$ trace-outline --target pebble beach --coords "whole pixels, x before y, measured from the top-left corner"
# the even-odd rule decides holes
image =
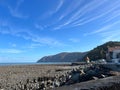
[[[40,77],[54,77],[56,75],[60,75],[64,72],[56,72],[56,70],[64,69],[64,71],[67,70],[67,71],[72,69],[74,67],[72,67],[68,65],[16,65],[14,66],[0,66],[0,89],[3,90],[1,89],[6,90],[11,90],[12,87],[17,85],[17,84],[26,82],[27,78],[28,79],[32,81],[34,79],[36,79]]]
[[[119,76],[119,73],[113,72],[111,74],[111,71],[106,69],[102,70],[102,68],[98,66],[94,66],[86,64],[87,65],[82,65],[72,66],[68,64],[59,65],[59,64],[57,65],[24,65],[6,66],[0,66],[0,90],[48,90],[52,89],[57,90],[58,87],[68,86],[70,85],[74,85],[74,84],[83,82],[91,80],[98,80],[100,78],[104,78],[112,76]]]

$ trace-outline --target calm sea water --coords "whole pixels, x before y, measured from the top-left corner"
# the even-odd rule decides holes
[[[42,62],[38,63],[32,62],[29,62],[25,63],[0,63],[0,66],[8,66],[21,65],[40,65],[43,64],[41,65],[48,64],[72,64],[69,62]]]

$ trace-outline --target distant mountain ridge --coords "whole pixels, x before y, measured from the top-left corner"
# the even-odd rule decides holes
[[[55,55],[45,56],[36,62],[77,62],[77,61],[82,59],[87,53],[87,52],[82,53],[80,52],[62,52],[64,53],[60,53]]]
[[[91,58],[89,59],[93,61],[100,59],[106,59],[106,53],[108,49],[108,47],[111,47],[120,46],[120,42],[116,41],[112,41],[105,43],[102,45],[98,46],[95,48],[87,52],[65,52],[54,55],[46,56],[37,61],[38,63],[41,62],[74,62],[85,61],[86,57],[87,57]]]

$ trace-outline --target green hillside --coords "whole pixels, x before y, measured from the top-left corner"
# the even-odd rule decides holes
[[[88,55],[87,53],[83,59],[84,61],[87,56],[91,59],[90,60],[96,61],[94,60],[102,59],[106,59],[106,53],[108,49],[107,47],[111,47],[120,46],[120,42],[115,41],[112,41],[108,42],[102,45],[98,46],[92,50],[88,52]]]

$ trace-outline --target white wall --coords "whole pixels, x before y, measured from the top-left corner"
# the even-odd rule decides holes
[[[113,53],[113,59],[116,59],[117,58],[117,54],[120,53],[120,50],[114,50]]]

